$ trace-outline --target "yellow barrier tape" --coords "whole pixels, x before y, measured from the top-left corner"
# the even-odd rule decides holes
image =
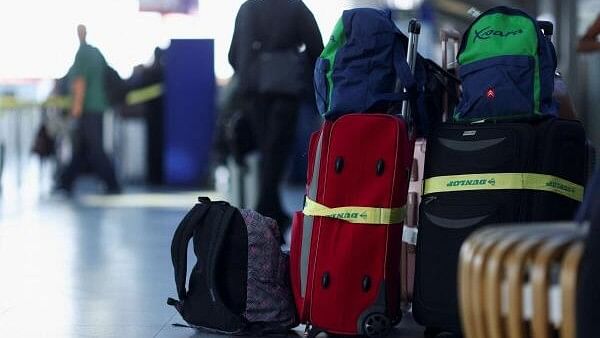
[[[18,99],[12,96],[0,96],[0,110],[12,110],[39,107],[63,109],[69,109],[71,106],[71,98],[68,96],[50,96],[46,101],[42,102],[18,100]],[[126,105],[132,105],[144,103],[160,97],[163,93],[163,88],[161,83],[133,90],[127,93],[126,98]]]
[[[149,86],[143,88],[131,91],[127,94],[126,99],[126,105],[133,105],[143,103],[157,98],[161,96],[163,92],[162,84],[156,84]]]
[[[401,223],[404,221],[406,214],[406,207],[396,208],[385,208],[365,207],[353,206],[330,208],[312,200],[307,197],[305,201],[305,206],[303,210],[303,213],[308,216],[319,216],[340,219],[351,223],[372,224],[376,225],[389,224],[396,224]]]
[[[483,190],[527,189],[553,192],[578,201],[583,201],[584,187],[564,179],[555,176],[531,173],[490,173],[488,174],[477,174],[457,175],[433,177],[425,180],[424,185],[424,194],[447,192]]]
[[[38,104],[35,102],[31,102],[18,100],[14,97],[10,96],[0,96],[0,109],[12,110],[17,109],[23,109],[27,108],[36,107]]]
[[[65,109],[69,109],[71,106],[71,97],[67,96],[51,96],[41,105],[44,107],[50,108]]]

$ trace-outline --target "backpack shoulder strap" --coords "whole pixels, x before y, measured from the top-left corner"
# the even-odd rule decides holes
[[[417,96],[417,83],[413,74],[406,60],[406,51],[401,42],[402,34],[400,31],[396,31],[397,38],[394,44],[393,59],[393,64],[396,77],[396,83],[395,92],[387,95],[381,95],[382,98],[395,102],[401,102],[407,99],[414,110]]]
[[[194,230],[207,213],[210,208],[210,200],[205,204],[206,200],[202,200],[192,208],[180,223],[172,239],[171,250],[172,261],[174,269],[176,286],[179,299],[184,301],[187,293],[185,284],[187,275],[187,251],[189,242],[193,235]],[[172,299],[168,301],[172,304]]]
[[[394,46],[394,65],[397,78],[400,80],[404,88],[406,88],[409,92],[415,88],[416,82],[410,67],[406,61],[406,54],[407,52],[404,48],[400,40],[402,33],[397,31],[397,37],[396,42]]]
[[[207,275],[207,284],[210,295],[213,302],[223,303],[217,289],[217,282],[216,269],[219,253],[223,247],[224,241],[234,215],[237,210],[235,207],[228,206],[218,223],[214,226],[206,263]]]

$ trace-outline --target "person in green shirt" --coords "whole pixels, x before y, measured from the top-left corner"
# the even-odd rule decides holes
[[[87,32],[85,25],[78,25],[77,32],[80,42],[80,46],[76,54],[74,62],[69,71],[68,77],[71,89],[72,103],[70,113],[71,117],[76,121],[76,128],[73,141],[74,145],[73,154],[71,161],[62,174],[58,188],[70,194],[77,176],[86,168],[86,164],[105,182],[107,193],[120,193],[120,186],[117,181],[113,165],[104,150],[102,138],[103,132],[103,113],[109,105],[105,89],[104,74],[107,65],[103,55],[97,48],[87,44],[86,39]]]

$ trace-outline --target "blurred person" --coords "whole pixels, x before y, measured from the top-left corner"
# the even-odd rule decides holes
[[[164,107],[163,96],[161,95],[156,98],[147,102],[146,105],[147,113],[146,117],[147,127],[147,140],[148,144],[147,153],[147,179],[150,184],[159,185],[163,184],[163,162],[164,130],[163,125]],[[164,79],[164,51],[157,46],[154,51],[154,60],[152,64],[146,71],[145,82],[149,85],[162,84]]]
[[[86,165],[105,182],[107,193],[119,193],[121,190],[115,174],[114,168],[103,148],[103,113],[109,107],[104,81],[104,77],[107,66],[105,59],[99,50],[86,42],[86,26],[78,25],[77,30],[80,46],[76,54],[74,62],[68,74],[72,100],[70,115],[75,122],[75,129],[73,138],[73,154],[70,162],[65,169],[61,176],[59,189],[71,194],[74,182],[79,175],[86,169]]]
[[[141,103],[126,107],[126,111],[132,116],[142,116],[146,124],[146,175],[147,183],[157,186],[163,184],[163,151],[164,137],[163,118],[164,114],[163,101],[163,95],[161,93]],[[127,88],[131,90],[153,87],[157,85],[162,86],[164,79],[164,57],[165,51],[156,46],[153,53],[153,61],[149,66],[139,65],[135,67],[131,76],[127,81]]]
[[[559,105],[559,117],[567,119],[576,119],[578,118],[567,86],[561,74],[557,70],[554,82],[554,91],[553,95]],[[578,42],[577,51],[581,53],[588,53],[596,51],[600,51],[600,41],[597,40],[598,35],[600,35],[600,15],[598,15],[595,21],[588,29]]]
[[[217,114],[215,135],[213,149],[213,156],[214,165],[218,166],[220,165],[227,166],[227,161],[229,156],[233,156],[237,164],[243,164],[244,159],[240,157],[247,155],[243,153],[236,154],[232,151],[239,146],[243,146],[250,151],[255,150],[253,137],[243,141],[250,141],[249,143],[241,145],[233,144],[232,136],[236,136],[236,140],[241,135],[232,135],[232,130],[235,129],[234,123],[237,119],[236,115],[240,114],[241,108],[241,99],[239,93],[239,80],[237,75],[234,73],[227,83],[220,87],[218,91],[217,104]]]
[[[599,13],[593,24],[589,27],[585,33],[581,38],[578,43],[577,51],[581,53],[587,53],[600,51],[600,42],[597,37],[600,35],[600,15]]]
[[[261,72],[256,71],[262,53],[273,53],[298,50],[304,48],[303,54],[307,60],[306,79],[306,88],[312,84],[312,71],[317,58],[323,50],[323,41],[314,16],[301,0],[247,0],[240,8],[237,14],[233,36],[229,52],[229,61],[239,78],[239,87],[243,110],[251,123],[259,150],[261,160],[259,167],[259,185],[257,211],[276,220],[281,230],[282,236],[289,226],[290,219],[282,207],[279,188],[288,158],[292,150],[296,127],[299,103],[312,90],[296,95],[259,92],[257,83],[261,81]],[[272,69],[273,72],[286,72],[290,69]]]

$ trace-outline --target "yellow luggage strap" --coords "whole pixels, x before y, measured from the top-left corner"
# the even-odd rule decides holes
[[[583,201],[584,187],[564,179],[555,176],[549,175],[530,173],[488,173],[484,174],[474,174],[447,176],[442,176],[426,179],[424,183],[424,195],[435,193],[480,190],[526,189],[553,192],[580,202]]]
[[[406,208],[405,206],[398,208],[385,208],[367,207],[351,206],[330,208],[310,199],[311,198],[306,197],[303,213],[308,216],[319,216],[340,219],[352,223],[379,225],[398,224],[404,221],[406,214]]]

